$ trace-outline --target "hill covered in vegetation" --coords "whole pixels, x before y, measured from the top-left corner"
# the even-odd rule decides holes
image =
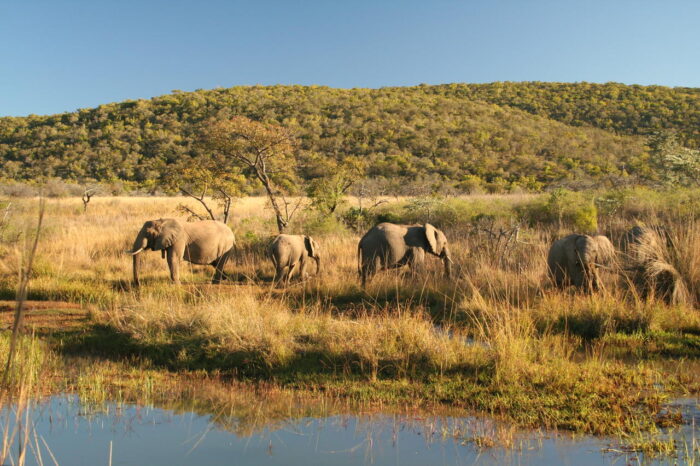
[[[681,144],[693,148],[700,148],[700,88],[629,85],[614,83],[597,84],[593,83],[497,82],[485,84],[453,84],[423,87],[426,91],[446,96],[473,99],[521,109],[529,113],[542,116],[574,126],[590,126],[630,135],[648,135],[661,130],[677,130]]]
[[[69,180],[126,181],[143,186],[157,186],[174,165],[209,156],[197,142],[204,120],[242,115],[254,119],[280,123],[291,130],[299,140],[299,153],[338,159],[357,157],[367,162],[369,177],[423,180],[467,191],[477,184],[497,190],[515,185],[530,190],[560,182],[643,177],[650,173],[645,135],[659,129],[676,129],[687,145],[698,145],[699,89],[585,84],[495,83],[484,85],[462,84],[373,89],[337,89],[313,86],[259,86],[178,92],[146,100],[127,101],[56,115],[0,118],[0,169],[6,178],[25,181],[52,176]]]

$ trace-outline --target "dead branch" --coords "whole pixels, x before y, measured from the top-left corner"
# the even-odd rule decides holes
[[[88,188],[86,186],[82,195],[82,200],[84,207],[84,213],[87,212],[88,205],[92,197],[96,194],[97,194],[98,190],[97,188]]]
[[[190,218],[195,218],[199,220],[206,220],[207,218],[196,212],[187,206],[183,204],[179,204],[177,208],[177,209],[190,215]]]
[[[208,214],[211,220],[217,220],[212,210],[208,205],[205,200],[205,196],[208,190],[208,186],[205,186],[202,191],[202,195],[198,196],[188,191],[187,189],[180,187],[180,191],[187,196],[192,198],[198,201],[204,208]],[[196,214],[189,208],[185,207],[185,209],[194,215],[203,220],[205,220],[200,215]]]

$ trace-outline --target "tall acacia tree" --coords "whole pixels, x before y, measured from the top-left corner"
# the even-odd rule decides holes
[[[277,124],[258,122],[242,116],[237,116],[230,119],[209,121],[203,129],[202,138],[206,147],[216,153],[224,164],[240,167],[260,181],[266,192],[275,215],[278,229],[281,234],[298,208],[298,204],[292,208],[285,195],[285,189],[289,189],[293,184],[294,173],[296,164],[294,157],[296,142],[291,133],[285,128]]]
[[[196,218],[203,220],[207,218],[228,223],[234,198],[241,196],[245,185],[245,179],[238,169],[233,169],[210,158],[198,160],[194,163],[189,159],[179,164],[166,179],[166,187],[179,191],[184,195],[198,201],[206,212],[206,215],[201,215],[183,203],[178,208]],[[215,215],[214,207],[210,205],[209,198],[217,202],[221,208],[221,216]]]

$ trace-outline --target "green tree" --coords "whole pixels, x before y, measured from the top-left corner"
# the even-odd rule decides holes
[[[310,181],[307,187],[306,192],[311,201],[311,206],[321,213],[331,215],[335,213],[337,209],[344,201],[346,195],[349,190],[356,182],[364,177],[365,169],[365,164],[356,158],[349,158],[339,163],[337,162],[326,163],[322,174]]]
[[[242,116],[237,116],[230,119],[210,121],[203,129],[202,140],[206,148],[215,152],[217,161],[223,169],[236,167],[253,176],[263,185],[275,215],[279,232],[283,233],[299,206],[298,201],[295,206],[287,199],[288,192],[292,190],[294,185],[296,162],[294,155],[296,142],[291,133],[285,128],[277,124],[258,122]]]
[[[696,185],[700,182],[700,150],[691,149],[683,146],[679,143],[675,132],[665,131],[654,134],[649,140],[649,146],[651,150],[652,162],[660,173],[663,181],[673,185],[687,186]]]

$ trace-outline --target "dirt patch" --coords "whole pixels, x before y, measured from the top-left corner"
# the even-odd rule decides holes
[[[24,327],[31,328],[39,332],[45,332],[55,330],[68,330],[83,326],[89,320],[88,311],[81,308],[78,304],[54,301],[26,301],[25,306]],[[0,301],[0,329],[10,329],[13,323],[15,306],[15,301]]]
[[[25,302],[25,308],[27,311],[51,309],[53,310],[62,309],[81,309],[81,305],[73,303],[56,301],[33,301],[29,300]],[[0,312],[14,312],[15,308],[15,301],[0,300]]]

